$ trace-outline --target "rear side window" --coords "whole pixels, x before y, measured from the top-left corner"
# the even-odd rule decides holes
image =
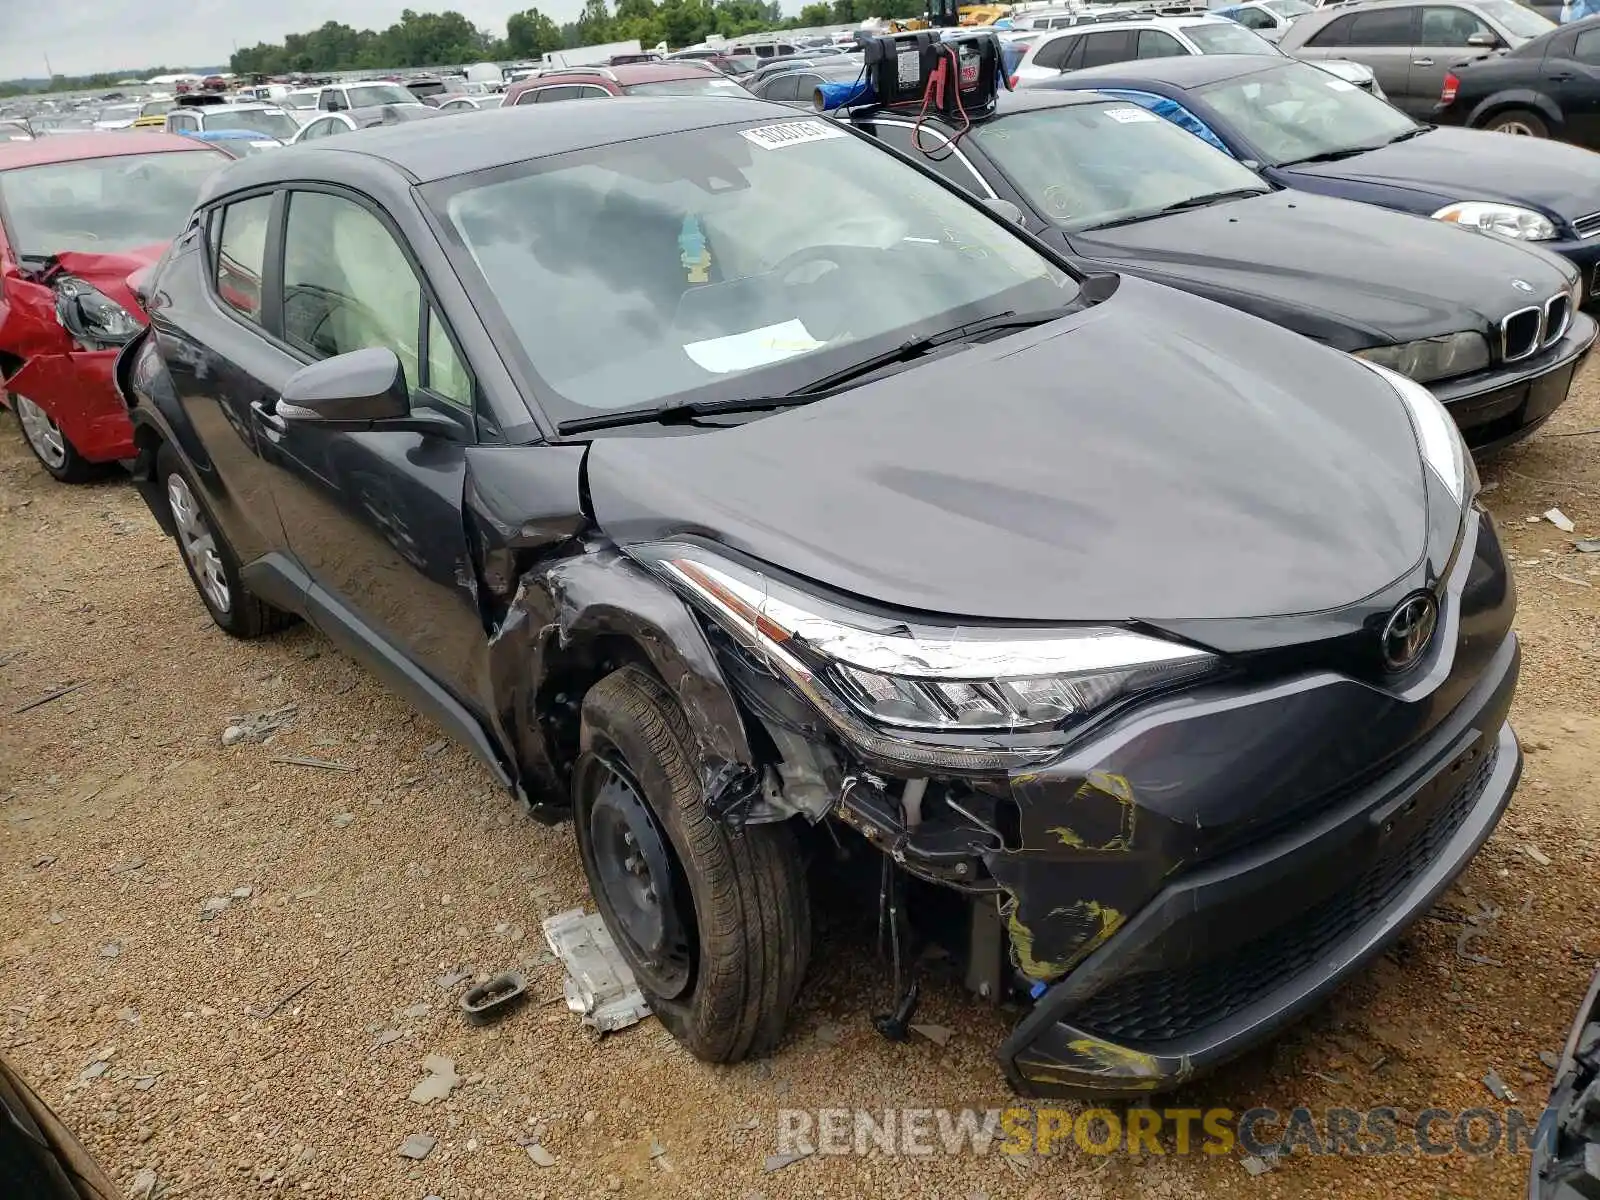
[[[1064,67],[1068,56],[1076,45],[1083,40],[1081,36],[1055,38],[1038,47],[1031,64],[1043,68],[1062,70]]]
[[[1414,44],[1414,18],[1417,10],[1413,8],[1391,8],[1356,14],[1349,38],[1349,45],[1367,47],[1407,47]]]
[[[1137,58],[1142,59],[1177,56],[1181,56],[1187,53],[1173,36],[1158,30],[1140,30],[1137,36]]]
[[[261,324],[261,292],[267,235],[271,214],[272,196],[264,195],[236,202],[214,212],[211,218],[211,241],[213,249],[213,278],[218,298],[238,315],[255,324]]]
[[[1081,67],[1086,68],[1123,62],[1133,59],[1135,53],[1134,38],[1135,31],[1107,31],[1084,35],[1083,40],[1085,44]]]
[[[1470,38],[1475,34],[1490,32],[1487,25],[1469,11],[1455,7],[1430,7],[1422,10],[1421,28],[1419,44],[1433,46],[1466,47]]]
[[[1600,66],[1600,28],[1583,31],[1577,35],[1574,48],[1573,56],[1576,61],[1587,64]]]
[[[1355,15],[1345,15],[1333,21],[1309,38],[1307,44],[1311,46],[1322,47],[1349,44],[1351,32],[1355,21]]]
[[[531,94],[534,103],[546,103],[569,100],[577,98],[583,93],[584,89],[577,86],[554,86],[540,89]],[[528,97],[524,96],[518,103],[524,103],[528,101]]]

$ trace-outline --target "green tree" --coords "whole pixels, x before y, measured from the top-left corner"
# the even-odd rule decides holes
[[[551,19],[535,7],[512,15],[507,20],[506,54],[510,58],[536,58],[545,53],[560,49],[563,43],[560,29]]]
[[[581,13],[573,27],[575,35],[578,39],[575,45],[590,45],[604,43],[612,40],[612,20],[606,0],[585,0]]]

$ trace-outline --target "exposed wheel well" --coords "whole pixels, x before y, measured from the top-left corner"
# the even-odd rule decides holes
[[[644,649],[630,637],[621,634],[589,633],[577,635],[563,643],[553,633],[547,646],[544,678],[533,700],[533,717],[543,729],[552,765],[563,781],[569,780],[572,767],[578,756],[583,700],[591,688],[614,671],[625,666],[636,666],[660,681],[660,676]]]

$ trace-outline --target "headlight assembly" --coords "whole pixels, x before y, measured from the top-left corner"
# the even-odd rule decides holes
[[[1359,357],[1387,368],[1420,383],[1453,377],[1486,368],[1491,360],[1487,339],[1475,331],[1463,331],[1396,345],[1376,347],[1356,352]]]
[[[1205,651],[1112,627],[1033,629],[970,627],[910,628],[903,622],[860,613],[727,561],[698,547],[676,545],[653,547],[639,554],[731,636],[808,698],[839,734],[867,753],[922,771],[979,772],[1037,763],[1052,755],[1070,730],[1097,711],[1133,693],[1190,681],[1220,669],[1219,659]]]
[[[1452,204],[1433,213],[1434,218],[1520,240],[1538,241],[1554,239],[1558,234],[1554,223],[1544,215],[1523,207],[1492,202],[1464,201]]]
[[[1443,482],[1457,502],[1464,503],[1477,481],[1476,471],[1454,420],[1446,409],[1428,389],[1399,373],[1366,359],[1357,357],[1363,364],[1386,380],[1397,392],[1409,411],[1423,457],[1429,469]]]
[[[59,322],[83,349],[93,351],[117,348],[125,344],[141,331],[142,325],[127,309],[86,282],[72,275],[59,275],[51,282],[56,296],[56,311]]]

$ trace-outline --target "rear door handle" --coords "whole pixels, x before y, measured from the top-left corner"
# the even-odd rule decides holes
[[[251,411],[264,427],[280,434],[286,431],[286,423],[283,418],[268,409],[263,401],[256,401],[251,404]]]
[[[1434,65],[1434,60],[1430,58],[1412,59],[1412,65],[1430,67]]]
[[[1571,72],[1562,72],[1552,73],[1547,76],[1548,80],[1554,82],[1563,82],[1572,80],[1574,77]]]

